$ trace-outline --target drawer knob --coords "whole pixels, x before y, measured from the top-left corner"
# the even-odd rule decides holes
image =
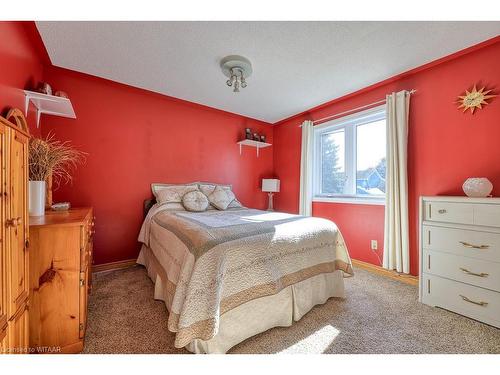
[[[22,220],[21,216],[16,218],[8,219],[6,221],[6,226],[9,227],[16,227],[20,225]]]
[[[438,212],[439,214],[443,214],[447,212],[446,209],[439,209]]]
[[[474,245],[463,241],[459,241],[464,247],[478,249],[488,249],[489,247],[489,245]]]
[[[469,303],[476,304],[474,305],[484,306],[484,307],[488,305],[488,302],[480,301],[481,302],[474,301],[463,295],[459,295],[463,300]]]
[[[476,273],[472,272],[465,268],[460,268],[461,271],[468,275],[470,275],[480,277],[487,277],[490,275],[487,273]]]

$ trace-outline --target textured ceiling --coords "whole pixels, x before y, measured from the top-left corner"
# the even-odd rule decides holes
[[[36,22],[53,65],[66,68],[273,123],[318,105],[470,46],[500,34],[500,22]],[[247,80],[248,87],[235,94],[225,84],[226,79],[219,67],[219,60],[229,54],[243,55],[252,61],[253,75]]]

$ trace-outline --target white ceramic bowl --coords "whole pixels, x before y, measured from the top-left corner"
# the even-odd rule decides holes
[[[493,189],[493,185],[488,179],[483,177],[484,178],[468,178],[464,183],[462,187],[465,194],[469,197],[488,197]]]

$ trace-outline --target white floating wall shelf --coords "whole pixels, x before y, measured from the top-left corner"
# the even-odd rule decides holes
[[[25,96],[25,114],[27,117],[30,100],[37,109],[37,129],[39,126],[41,114],[45,114],[59,116],[69,118],[76,118],[76,116],[70,99],[26,90],[24,90]]]
[[[259,157],[259,149],[271,146],[273,144],[247,139],[237,142],[238,146],[239,144],[240,157],[242,153],[242,146],[246,146],[255,147],[256,149],[257,157]]]

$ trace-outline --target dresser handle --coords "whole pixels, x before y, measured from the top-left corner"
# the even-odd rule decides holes
[[[446,209],[439,209],[438,212],[439,214],[443,214],[447,212]]]
[[[460,270],[466,274],[474,276],[482,277],[486,277],[490,275],[487,273],[475,273],[468,270],[464,268],[459,268]]]
[[[484,302],[484,301],[479,302],[471,300],[467,297],[463,295],[458,295],[465,301],[476,305],[483,306],[487,306],[488,304],[488,302]]]
[[[459,241],[464,247],[478,249],[487,249],[491,246],[487,245],[473,245],[463,241]]]
[[[22,220],[21,216],[16,218],[8,219],[6,221],[6,226],[9,227],[16,227],[20,225]]]

